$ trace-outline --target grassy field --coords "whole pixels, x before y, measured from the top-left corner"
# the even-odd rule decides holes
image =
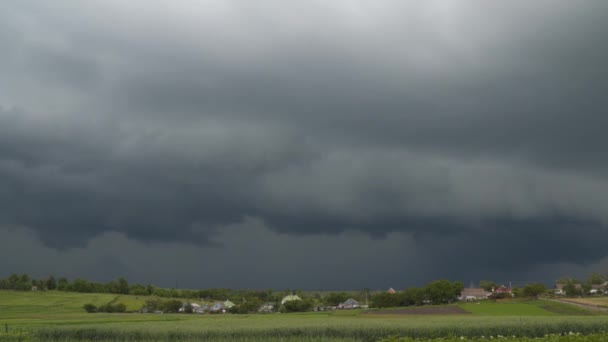
[[[537,300],[521,302],[521,301],[498,303],[491,302],[469,303],[458,305],[463,309],[477,315],[490,316],[562,316],[566,315],[571,316],[587,316],[597,314],[579,307],[545,300]]]
[[[358,310],[323,313],[244,315],[126,314],[86,314],[82,308],[85,303],[102,304],[112,301],[122,302],[134,310],[144,303],[145,297],[49,292],[22,292],[0,291],[0,341],[201,341],[376,341],[389,336],[408,336],[426,338],[453,336],[519,336],[540,337],[547,334],[577,332],[588,334],[601,332],[608,328],[608,316],[595,314],[564,304],[543,301],[507,303],[484,302],[458,305],[467,313],[456,315],[420,315],[412,308],[410,314],[370,314]],[[4,324],[8,324],[9,334],[3,332]]]
[[[608,308],[608,297],[586,297],[582,298],[565,298],[561,300],[564,300],[582,304]]]

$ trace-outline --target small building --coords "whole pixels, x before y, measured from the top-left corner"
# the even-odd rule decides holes
[[[592,284],[589,292],[592,294],[601,294],[606,292],[608,288],[607,283],[603,283],[605,284]]]
[[[474,301],[478,300],[487,299],[491,294],[490,292],[486,291],[482,288],[466,288],[461,291],[459,298],[459,300],[464,301]]]
[[[354,309],[360,307],[360,303],[352,298],[349,298],[348,300],[341,304],[340,305],[339,307],[342,309]]]
[[[395,294],[396,292],[392,287],[388,289],[387,292],[391,294]]]
[[[260,306],[258,310],[259,313],[271,313],[275,311],[275,303],[269,302],[267,302]]]
[[[554,294],[559,295],[565,295],[566,293],[564,289],[564,288],[567,284],[560,283],[556,283],[554,289]],[[581,291],[582,291],[582,284],[574,284],[576,290]]]
[[[205,311],[201,305],[196,303],[193,303],[191,304],[193,313],[202,314],[205,312]]]
[[[512,293],[511,288],[506,287],[505,285],[502,285],[500,286],[494,290],[494,292],[499,293]]]
[[[235,306],[235,304],[229,300],[227,300],[224,302],[224,306],[228,309],[229,309]]]
[[[211,305],[210,312],[213,313],[225,313],[226,311],[226,307],[224,303],[225,302],[216,302],[212,307]]]
[[[297,295],[292,295],[294,294],[286,296],[281,300],[281,303],[282,305],[289,301],[301,300],[301,298]]]

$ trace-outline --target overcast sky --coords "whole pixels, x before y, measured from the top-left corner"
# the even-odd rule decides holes
[[[608,272],[608,26],[608,1],[489,1],[480,0],[370,1],[234,1],[2,0],[0,10],[0,278],[13,272],[87,278],[105,282],[121,275],[134,282],[186,287],[341,289],[408,287],[443,278],[468,282],[483,279],[550,282],[563,275],[585,276],[590,271]]]

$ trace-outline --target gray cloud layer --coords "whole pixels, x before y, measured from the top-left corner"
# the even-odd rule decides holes
[[[544,1],[495,4],[479,1],[297,2],[287,6],[275,0],[253,4],[236,1],[181,2],[176,4],[107,1],[79,2],[66,0],[52,5],[31,1],[5,1],[0,8],[0,75],[0,226],[20,227],[40,238],[44,245],[69,254],[75,248],[86,248],[95,254],[90,241],[117,239],[144,248],[163,242],[173,250],[198,248],[203,256],[232,225],[259,227],[278,240],[311,239],[311,244],[343,241],[345,254],[350,240],[361,248],[381,249],[399,234],[413,251],[406,259],[402,269],[423,279],[442,276],[471,277],[490,271],[479,260],[499,266],[507,278],[542,267],[549,278],[573,265],[592,265],[607,256],[601,244],[608,239],[606,137],[603,131],[607,126],[608,50],[605,45],[607,3],[600,1]],[[367,264],[355,258],[335,267],[379,266],[384,260],[369,258]],[[435,268],[432,273],[416,263],[423,257]],[[124,260],[105,267],[111,275]],[[298,259],[298,252],[285,251],[286,259]],[[452,270],[474,264],[464,275]],[[277,263],[260,257],[253,262]],[[177,253],[182,261],[193,256]],[[123,271],[135,274],[132,264]],[[227,255],[223,264],[235,262]],[[362,276],[350,281],[362,284]]]

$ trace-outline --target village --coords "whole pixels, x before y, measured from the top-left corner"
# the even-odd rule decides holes
[[[541,295],[556,296],[599,296],[608,295],[608,281],[598,284],[585,284],[578,282],[567,281],[560,283],[555,283],[553,289],[547,289],[541,284],[532,284],[522,288],[513,288],[507,285],[497,285],[490,282],[484,287],[476,287],[470,286],[461,290],[456,300],[464,302],[469,302],[485,300],[502,300],[519,296],[536,297]],[[202,304],[187,302],[182,304],[178,309],[178,313],[213,314],[222,314],[234,312],[238,305],[228,299],[224,301],[217,301],[212,304]],[[249,314],[255,312],[262,314],[280,312],[288,312],[284,307],[303,301],[301,297],[295,294],[290,294],[281,299],[280,304],[273,302],[266,302],[262,304],[255,310],[250,310]],[[361,309],[366,309],[370,307],[367,297],[364,304],[353,298],[348,299],[336,305],[321,305],[306,307],[311,311],[327,311]],[[383,293],[376,293],[375,296],[398,296],[399,292],[392,287]],[[433,305],[432,301],[424,298],[418,305]],[[145,307],[139,312],[146,313],[151,312]],[[162,314],[162,310],[154,310],[153,313]]]

